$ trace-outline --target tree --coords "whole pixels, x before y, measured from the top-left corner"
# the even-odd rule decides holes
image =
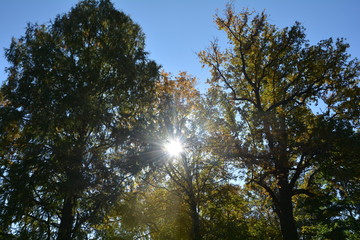
[[[214,132],[220,142],[226,142],[227,156],[237,161],[238,167],[246,169],[248,183],[256,184],[264,189],[271,199],[275,212],[279,218],[283,239],[299,239],[293,213],[293,204],[294,196],[301,195],[313,196],[314,194],[300,186],[303,181],[311,181],[310,172],[323,163],[314,161],[322,150],[317,136],[323,127],[320,120],[325,116],[337,116],[357,124],[359,117],[359,83],[358,79],[360,67],[358,60],[350,60],[346,50],[349,46],[341,39],[334,41],[330,38],[312,46],[305,37],[304,28],[298,23],[289,28],[279,29],[269,23],[265,13],[255,14],[245,10],[236,16],[233,8],[228,6],[225,17],[216,16],[216,22],[219,28],[227,33],[230,48],[222,52],[217,43],[212,43],[209,49],[199,54],[202,62],[211,68],[212,75],[210,92],[219,98],[219,107],[223,112],[223,127],[218,127]],[[324,104],[326,111],[322,114],[315,114],[311,107],[318,103]]]
[[[200,94],[194,87],[196,79],[186,75],[185,73],[181,73],[175,80],[170,80],[168,75],[164,74],[162,79],[162,83],[159,87],[159,98],[163,105],[164,122],[163,126],[167,133],[167,137],[170,141],[177,138],[183,146],[184,144],[184,150],[176,156],[167,156],[162,170],[169,178],[169,183],[167,183],[169,190],[176,194],[185,205],[192,223],[188,232],[189,239],[197,240],[202,239],[200,214],[199,213],[199,206],[204,189],[207,185],[208,176],[202,174],[202,171],[206,171],[208,175],[212,174],[213,167],[207,162],[204,155],[205,151],[200,149],[203,145],[203,139],[204,134],[201,128],[201,119],[194,116],[201,116],[194,111],[200,112]]]
[[[144,47],[144,36],[139,26],[123,13],[115,9],[109,0],[90,0],[79,2],[69,13],[57,16],[54,21],[47,25],[28,24],[25,35],[19,39],[13,39],[10,48],[6,50],[6,56],[11,65],[8,69],[8,78],[1,90],[3,98],[0,108],[1,114],[0,126],[2,146],[5,150],[1,152],[1,227],[0,232],[11,234],[24,238],[41,239],[47,238],[70,239],[83,238],[93,230],[93,226],[102,221],[108,207],[118,199],[130,183],[133,175],[146,164],[140,156],[147,148],[144,135],[146,127],[149,123],[151,105],[155,95],[155,84],[158,78],[158,66],[148,59]]]
[[[324,127],[320,135],[321,141],[326,145],[321,149],[325,149],[319,155],[315,161],[321,162],[321,167],[316,169],[316,174],[312,175],[313,181],[306,183],[313,193],[316,193],[317,197],[313,198],[300,199],[298,203],[297,218],[300,224],[304,239],[321,239],[325,238],[330,239],[359,239],[359,227],[357,223],[359,220],[359,208],[356,204],[359,202],[360,192],[359,180],[360,172],[359,151],[360,137],[359,132],[355,132],[351,124],[341,119],[332,118],[322,122]]]
[[[114,210],[114,214],[110,218],[122,219],[122,226],[113,226],[120,229],[125,227],[128,231],[138,235],[148,236],[152,239],[215,239],[213,232],[219,230],[215,222],[226,222],[218,214],[209,221],[210,215],[208,209],[215,207],[211,202],[217,188],[226,185],[225,166],[223,162],[212,156],[207,141],[206,125],[211,114],[206,107],[205,99],[200,96],[199,91],[195,89],[195,78],[183,73],[171,80],[169,74],[163,73],[157,87],[158,104],[155,110],[158,114],[151,142],[156,146],[150,156],[157,165],[153,168],[147,169],[141,177],[137,180],[138,184],[129,195],[129,201],[125,201],[118,204],[114,209],[127,209],[126,212]],[[182,144],[182,151],[174,154],[166,152],[164,145],[176,139]],[[240,228],[236,233],[242,232]]]
[[[158,134],[164,138],[165,142],[178,139],[183,146],[183,151],[176,155],[166,154],[163,156],[164,162],[158,169],[158,175],[163,176],[163,180],[158,187],[163,187],[185,207],[177,214],[191,220],[188,226],[184,225],[187,233],[187,239],[203,239],[203,232],[202,221],[200,212],[204,198],[206,193],[214,182],[222,173],[221,169],[223,166],[213,159],[211,157],[206,145],[206,132],[204,126],[206,123],[206,116],[204,107],[204,101],[201,97],[199,91],[195,89],[196,79],[184,73],[180,73],[173,81],[168,74],[164,74],[157,88],[158,92],[160,114],[159,126],[163,133]]]

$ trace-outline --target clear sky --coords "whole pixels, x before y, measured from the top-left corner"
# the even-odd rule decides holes
[[[228,1],[224,0],[113,0],[116,8],[123,11],[141,26],[146,36],[147,50],[150,54],[150,58],[155,60],[159,64],[163,66],[164,70],[175,74],[181,71],[186,71],[199,79],[199,88],[209,75],[208,69],[202,69],[198,59],[196,53],[206,48],[213,39],[218,38],[222,39],[224,35],[218,31],[213,21],[213,15],[217,12],[222,13]],[[306,29],[307,37],[313,43],[317,43],[320,39],[344,37],[351,46],[349,50],[352,56],[360,58],[360,0],[234,0],[235,6],[238,11],[245,8],[261,11],[265,9],[270,16],[270,22],[280,27],[290,26],[296,21],[301,22]],[[7,65],[4,55],[4,48],[8,48],[12,37],[19,37],[24,34],[27,22],[43,24],[54,18],[58,14],[68,12],[79,0],[2,0],[0,7],[0,83],[7,78],[4,69]]]

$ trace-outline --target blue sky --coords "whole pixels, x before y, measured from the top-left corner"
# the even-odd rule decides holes
[[[199,79],[199,88],[209,75],[208,69],[202,69],[198,59],[196,53],[206,48],[213,39],[217,38],[224,39],[224,35],[218,31],[213,21],[213,16],[217,11],[221,13],[228,1],[220,0],[113,0],[116,8],[123,11],[141,26],[146,36],[147,51],[150,53],[150,57],[163,66],[164,70],[175,74],[181,71],[186,71]],[[280,27],[290,26],[296,21],[301,22],[306,29],[307,37],[313,43],[317,43],[320,39],[344,37],[351,46],[349,51],[353,57],[360,57],[360,33],[359,29],[360,21],[360,0],[234,0],[235,6],[239,12],[243,7],[260,11],[265,10],[270,16],[270,22]],[[0,83],[7,78],[4,69],[7,65],[4,55],[4,48],[8,47],[12,37],[19,37],[24,34],[27,23],[45,23],[52,19],[58,14],[66,12],[79,1],[77,0],[11,0],[0,3]]]

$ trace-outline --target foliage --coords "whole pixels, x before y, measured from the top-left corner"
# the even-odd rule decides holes
[[[223,163],[212,157],[207,142],[206,125],[209,117],[205,104],[199,93],[194,87],[195,79],[182,72],[172,80],[169,74],[163,73],[157,88],[158,92],[158,106],[156,110],[160,116],[157,120],[158,127],[155,132],[154,142],[158,142],[159,148],[152,156],[159,161],[158,165],[144,174],[134,192],[132,200],[123,203],[126,209],[131,209],[121,217],[123,223],[129,223],[125,227],[133,232],[147,234],[153,239],[211,239],[211,234],[221,228],[208,222],[206,212],[217,188],[223,183],[226,171]],[[173,139],[178,138],[184,146],[184,151],[176,156],[170,155],[163,150],[163,145],[167,139]]]
[[[139,26],[133,23],[129,17],[115,9],[109,1],[80,1],[69,13],[57,16],[55,20],[47,25],[28,25],[24,36],[19,39],[13,39],[10,48],[6,50],[6,56],[11,65],[8,69],[8,79],[1,89],[3,95],[0,128],[2,133],[1,144],[5,150],[1,152],[1,232],[14,234],[21,237],[34,239],[53,238],[57,235],[59,239],[85,238],[95,224],[101,222],[107,208],[117,200],[131,180],[131,175],[140,170],[144,164],[138,156],[145,148],[143,131],[148,123],[149,109],[153,100],[158,67],[154,62],[147,59],[147,55],[144,51],[144,36]]]
[[[325,106],[324,116],[338,116],[357,125],[359,105],[359,89],[358,85],[359,63],[355,60],[349,60],[349,55],[345,52],[348,46],[341,38],[334,42],[332,39],[324,40],[316,45],[310,45],[305,37],[304,28],[298,23],[289,28],[280,29],[269,23],[265,13],[256,14],[245,10],[236,16],[233,8],[228,6],[225,17],[216,16],[216,22],[220,30],[226,31],[230,48],[222,51],[216,42],[212,43],[209,49],[198,54],[203,63],[211,68],[212,76],[210,94],[217,97],[222,116],[217,122],[223,124],[215,130],[213,135],[218,142],[224,142],[227,147],[225,153],[228,158],[234,160],[240,168],[247,169],[247,182],[257,184],[265,190],[271,199],[275,211],[280,221],[283,239],[297,239],[297,230],[293,214],[293,200],[298,194],[313,196],[309,189],[300,187],[302,182],[312,180],[307,178],[308,173],[324,163],[316,160],[323,149],[318,137],[323,127],[320,120],[323,116],[314,114],[311,107],[322,102]]]
[[[317,197],[305,199],[299,202],[297,217],[302,226],[301,229],[306,239],[354,239],[359,238],[359,228],[358,224],[359,218],[359,177],[360,170],[359,159],[359,133],[354,131],[352,126],[340,119],[330,119],[323,123],[325,125],[324,130],[320,135],[328,150],[323,152],[315,161],[321,161],[321,168],[317,168],[317,173],[313,175],[313,181],[309,184],[312,192],[316,193]]]
[[[208,197],[206,203],[202,207],[204,226],[205,232],[204,239],[250,239],[248,228],[249,227],[246,223],[245,214],[249,211],[247,204],[238,188],[229,184],[220,184],[207,193]]]
[[[162,108],[163,124],[159,124],[166,132],[163,136],[168,139],[179,139],[182,143],[184,147],[184,151],[178,156],[165,156],[165,161],[163,165],[158,168],[159,174],[162,175],[163,179],[158,187],[163,187],[173,196],[178,199],[178,204],[183,207],[185,214],[183,217],[189,218],[188,224],[177,225],[177,227],[184,226],[185,239],[202,239],[203,231],[201,212],[201,205],[205,200],[205,193],[212,186],[222,173],[221,168],[224,167],[209,156],[206,143],[206,132],[204,126],[206,123],[206,111],[199,93],[195,88],[195,78],[189,76],[184,73],[180,73],[174,80],[170,80],[168,75],[164,73],[159,87],[158,85],[160,105]],[[174,229],[176,225],[168,225],[167,228]],[[167,218],[166,223],[172,221]]]
[[[176,76],[163,72],[159,76],[157,63],[149,60],[144,48],[144,36],[139,26],[123,13],[116,10],[109,0],[85,0],[80,2],[68,13],[58,16],[47,25],[28,24],[24,37],[13,40],[5,55],[9,61],[8,78],[0,92],[0,239],[124,239],[160,240],[271,239],[359,239],[360,166],[359,162],[359,120],[360,106],[359,77],[360,63],[345,52],[349,46],[341,39],[326,39],[312,46],[306,38],[305,30],[300,23],[281,29],[269,23],[267,14],[245,11],[236,14],[230,5],[223,16],[216,15],[216,23],[227,35],[229,49],[222,50],[216,41],[206,50],[199,53],[202,63],[210,67],[212,75],[207,95],[202,95],[196,88],[196,78],[183,71]],[[165,152],[164,144],[176,138],[184,148],[178,155]]]

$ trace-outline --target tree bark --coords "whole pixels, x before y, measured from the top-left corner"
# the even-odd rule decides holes
[[[73,197],[65,197],[62,210],[61,213],[61,220],[57,239],[60,240],[71,240],[72,238],[72,234],[74,217],[73,213],[74,203],[75,201]]]
[[[190,211],[190,215],[192,220],[192,226],[190,239],[195,240],[201,240],[202,238],[201,232],[200,219],[198,211],[198,207],[197,200],[195,194],[193,182],[193,177],[194,177],[187,161],[186,160],[186,156],[182,154],[182,161],[185,172],[185,177],[187,184],[187,189],[185,189],[189,198],[188,201]]]
[[[279,204],[277,213],[279,218],[282,236],[284,240],[297,240],[298,238],[297,229],[293,213],[292,192],[290,187],[288,183],[286,182],[284,183],[280,183],[279,186],[280,186],[279,193]]]
[[[275,136],[273,135],[275,130],[271,131],[270,124],[267,118],[264,121],[264,125],[266,136],[267,141],[268,139],[271,154],[275,160],[275,167],[278,171],[276,177],[278,181],[278,195],[276,202],[277,213],[280,223],[281,231],[283,240],[298,240],[297,228],[293,213],[293,204],[292,200],[293,192],[293,186],[289,182],[289,157],[286,149],[288,145],[288,139],[287,135],[286,122],[284,116],[273,116],[273,118],[277,119],[279,125],[275,124],[272,129],[278,129]],[[278,147],[275,143],[278,142]]]
[[[190,207],[192,222],[192,239],[195,240],[201,240],[202,238],[200,230],[200,222],[199,215],[197,209],[197,205],[195,201],[191,200],[190,201]]]

